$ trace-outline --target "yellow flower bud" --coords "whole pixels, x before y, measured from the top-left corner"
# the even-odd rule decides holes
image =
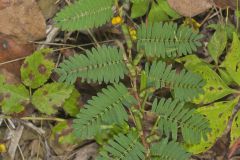
[[[123,19],[119,16],[115,17],[113,17],[112,20],[112,24],[115,25],[121,24],[123,21]]]

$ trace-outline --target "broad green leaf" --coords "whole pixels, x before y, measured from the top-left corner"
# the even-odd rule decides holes
[[[149,22],[159,22],[169,20],[169,17],[162,8],[159,4],[153,3],[150,11],[148,17]]]
[[[236,140],[240,138],[240,112],[239,110],[233,121],[231,131],[231,135],[230,133],[231,137],[231,145],[233,145],[233,144]]]
[[[22,81],[25,85],[34,89],[35,89],[43,85],[49,78],[51,74],[51,72],[54,68],[54,63],[46,58],[46,54],[50,53],[53,50],[49,49],[42,49],[35,52],[31,55],[26,58],[21,68],[21,77]]]
[[[65,122],[60,122],[55,125],[52,129],[52,132],[51,137],[53,140],[57,140],[60,144],[76,144],[77,139],[75,135],[72,133],[72,129],[70,125],[70,122],[64,121]]]
[[[27,105],[29,102],[29,93],[27,89],[22,85],[21,84],[17,85],[7,84],[4,79],[4,77],[0,75],[0,106],[2,107],[2,111],[5,115],[6,114],[18,113],[24,110],[24,105]]]
[[[176,60],[180,62],[185,62],[184,66],[189,70],[202,76],[202,78],[206,81],[206,85],[203,87],[204,91],[204,94],[200,95],[197,99],[194,100],[194,103],[198,104],[202,103],[203,104],[214,102],[214,101],[224,97],[225,96],[235,92],[234,90],[228,87],[216,72],[212,70],[208,64],[204,62],[196,56],[194,55],[190,55],[192,56],[187,56],[183,58]]]
[[[79,111],[79,106],[80,94],[74,87],[73,91],[68,99],[64,102],[63,107],[64,111],[70,115],[71,116],[75,116]]]
[[[145,13],[146,15],[146,12],[148,8],[149,2],[145,0],[145,1],[140,2],[136,3],[133,3],[131,10],[131,18],[135,18],[143,16]]]
[[[235,107],[238,102],[238,98],[231,101],[219,102],[214,103],[214,104],[202,107],[197,109],[197,113],[198,112],[206,116],[206,117],[209,121],[210,125],[210,127],[212,130],[211,134],[208,135],[208,140],[206,141],[202,139],[201,143],[196,145],[190,145],[186,146],[187,150],[192,153],[194,154],[198,154],[206,151],[212,147],[215,143],[218,138],[221,137],[224,131],[227,126],[228,121],[232,113],[233,108]]]
[[[51,84],[47,84],[40,88],[33,94],[32,99],[32,103],[40,112],[45,113],[49,115],[53,114],[57,112],[57,107],[58,107],[62,106],[65,101],[65,100],[69,98],[73,90],[73,87],[71,86],[67,86],[61,83],[49,83]]]
[[[230,50],[227,54],[225,60],[222,65],[223,66],[225,66],[227,71],[233,79],[239,86],[240,84],[240,42],[237,34],[235,32],[233,35],[233,40],[232,45]]]
[[[219,57],[223,52],[226,47],[227,41],[227,30],[226,32],[225,27],[221,27],[217,29],[211,38],[210,42],[208,44],[208,51],[211,56],[215,62],[217,65],[218,63],[218,59]]]

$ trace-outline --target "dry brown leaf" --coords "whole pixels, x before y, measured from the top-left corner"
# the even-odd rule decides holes
[[[180,14],[186,17],[192,17],[204,12],[211,8],[213,4],[212,4],[211,0],[168,0],[169,5],[176,11]]]
[[[224,8],[229,7],[233,9],[236,9],[237,7],[237,0],[214,0],[214,4],[215,3],[217,7]],[[239,2],[239,7],[240,5],[240,0]]]
[[[9,35],[13,35],[24,41],[32,41],[41,39],[45,37],[46,33],[46,25],[45,20],[37,4],[34,0],[0,0],[0,32]]]
[[[0,67],[1,69],[5,69],[9,72],[17,76],[19,76],[20,72],[20,67],[22,62],[21,60],[9,63],[5,63],[11,61],[21,58],[22,58],[29,55],[33,52],[35,48],[33,44],[28,44],[22,43],[19,39],[12,37],[14,36],[3,35],[5,34],[0,34]]]

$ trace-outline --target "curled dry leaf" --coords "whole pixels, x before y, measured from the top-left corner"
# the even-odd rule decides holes
[[[32,40],[32,41],[41,39],[45,37],[46,27],[45,20],[37,4],[34,0],[0,0],[0,18],[1,16],[0,25],[0,32],[9,35],[13,35],[24,41],[28,41]]]
[[[211,1],[211,0],[179,0],[167,0],[170,6],[176,11],[180,14],[187,17],[192,17],[204,12],[211,8],[213,4]]]

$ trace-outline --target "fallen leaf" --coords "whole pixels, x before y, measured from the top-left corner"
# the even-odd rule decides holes
[[[19,0],[15,1],[11,0],[0,0],[0,9],[1,7],[0,14],[1,19],[0,22],[0,32],[9,35],[13,35],[24,41],[32,41],[41,39],[45,37],[46,33],[46,25],[45,20],[37,4],[34,0]]]
[[[0,68],[3,69],[4,69],[13,74],[17,76],[20,76],[20,67],[22,63],[22,60],[17,61],[9,63],[7,62],[13,61],[17,59],[22,58],[29,55],[33,52],[35,47],[34,46],[33,44],[27,44],[22,42],[18,39],[12,36],[10,36],[3,34],[0,33]]]
[[[212,0],[200,0],[202,1],[196,0],[168,0],[169,5],[176,11],[180,14],[187,17],[192,17],[204,12],[211,8],[213,4],[211,1]]]
[[[57,12],[58,11],[57,0],[38,0],[37,2],[39,7],[40,7],[41,10],[43,15],[44,15],[45,19],[48,19],[53,17]]]
[[[233,9],[236,9],[237,7],[237,0],[214,0],[214,4],[215,3],[217,7],[224,8],[229,7]],[[239,7],[240,5],[240,0],[239,2]]]

